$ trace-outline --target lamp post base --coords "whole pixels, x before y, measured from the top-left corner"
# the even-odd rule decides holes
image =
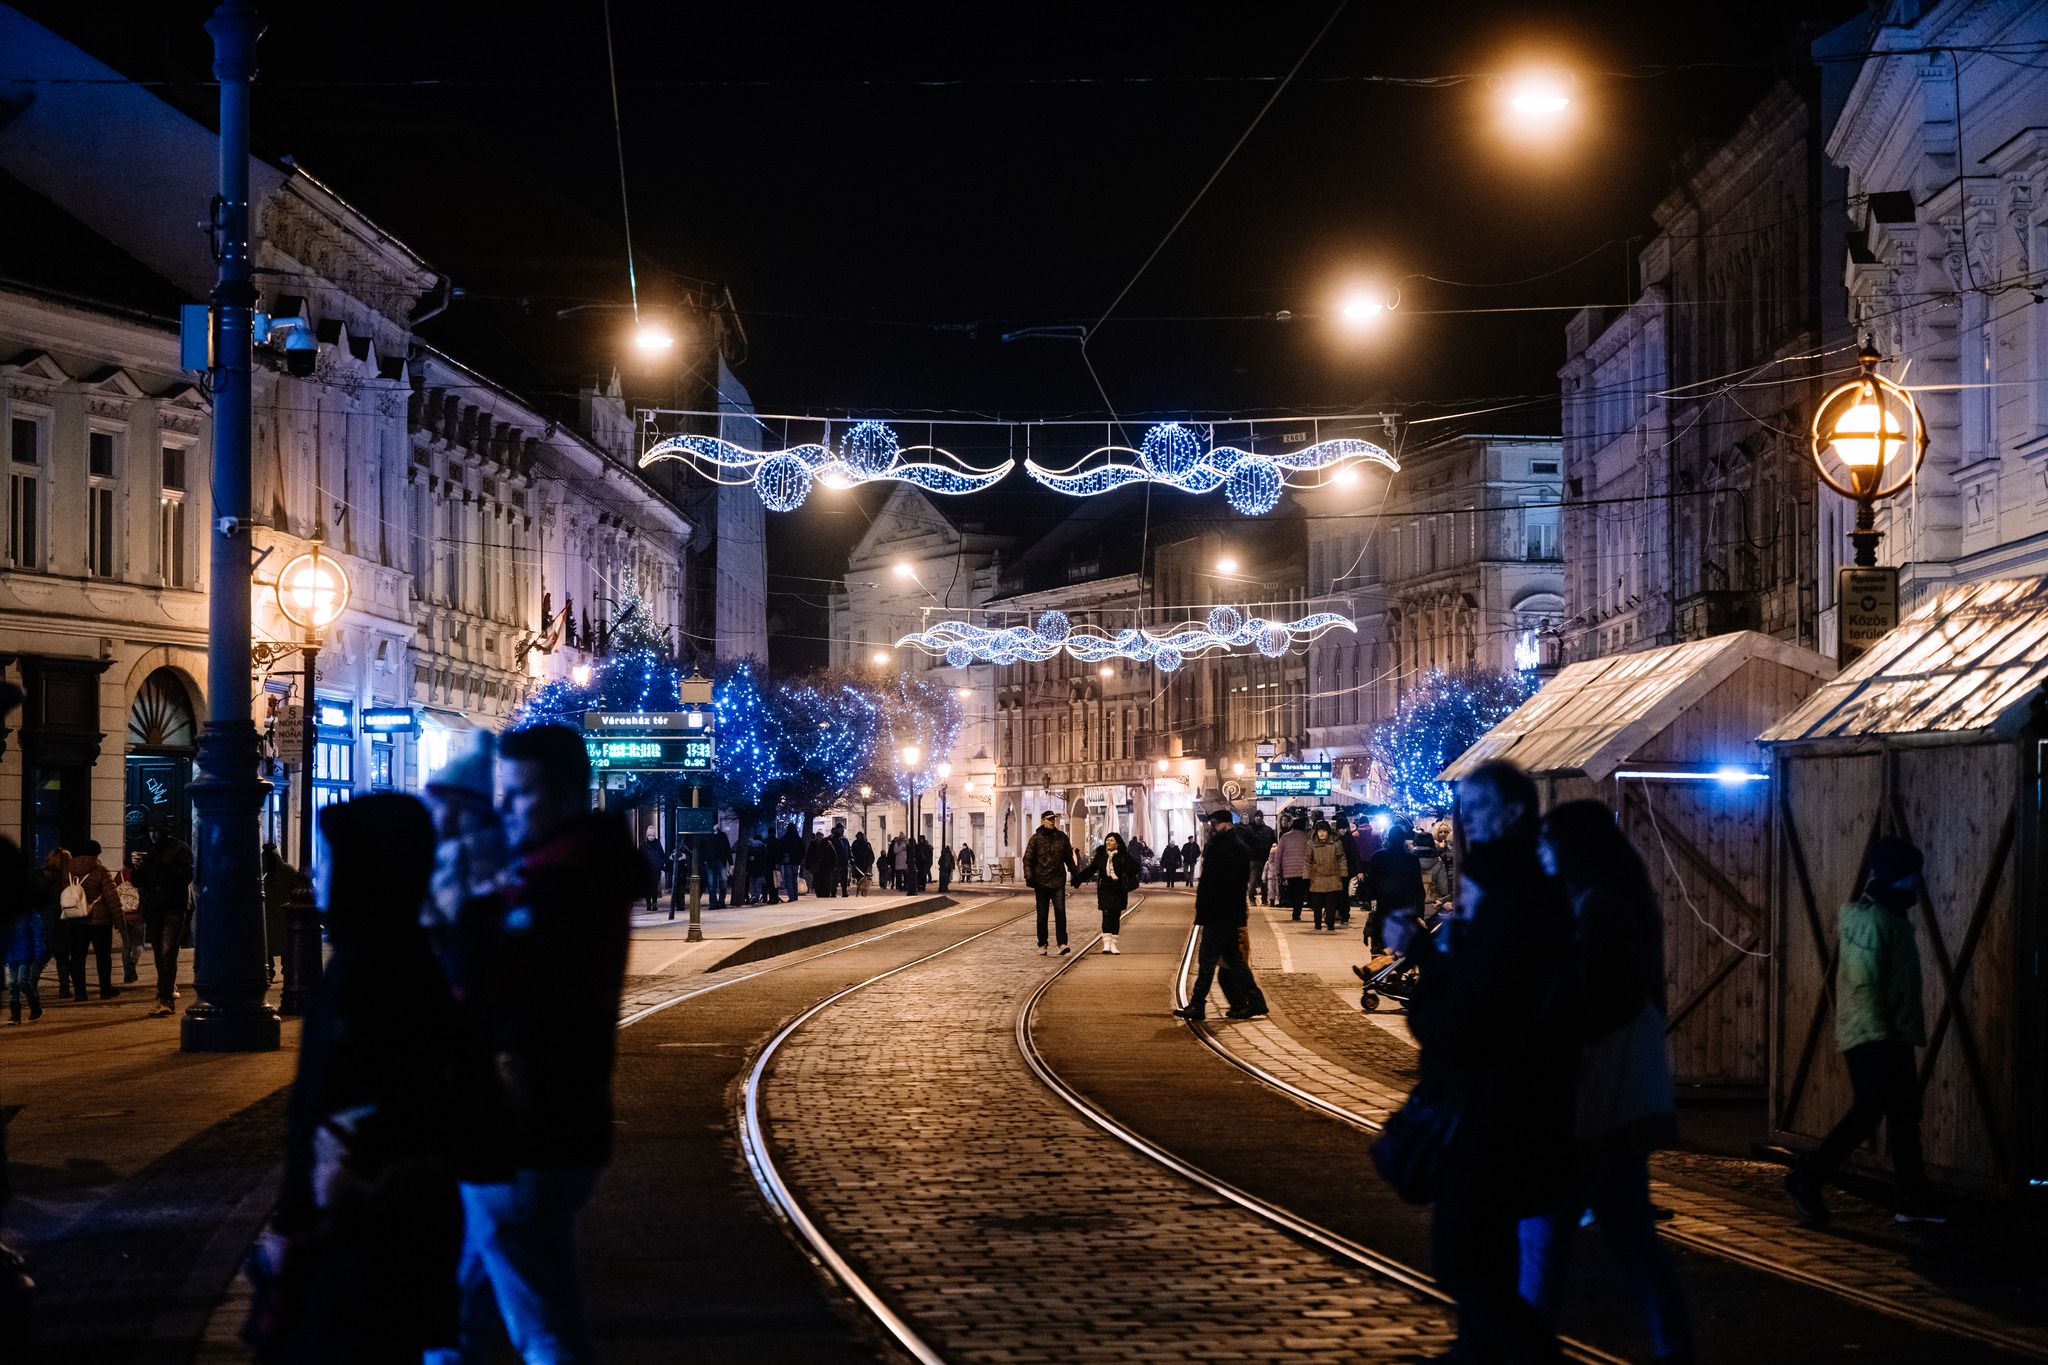
[[[181,1019],[180,1049],[189,1053],[218,1053],[276,1051],[281,1046],[281,1021],[277,1013],[267,1006],[252,1011],[200,1003],[187,1010]]]

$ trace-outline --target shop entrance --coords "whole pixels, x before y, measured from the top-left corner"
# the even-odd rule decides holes
[[[183,681],[172,669],[160,668],[146,677],[130,709],[127,742],[124,834],[130,848],[142,846],[148,821],[159,818],[172,836],[189,845],[191,841],[191,816],[187,789],[191,780],[197,733],[194,705]]]

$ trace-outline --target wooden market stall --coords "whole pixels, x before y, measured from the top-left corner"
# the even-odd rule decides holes
[[[2044,1144],[2043,975],[2042,785],[2048,742],[2048,578],[1979,582],[1941,592],[1761,738],[1771,754],[1777,822],[1773,919],[1771,1122],[1775,1138],[1794,1147],[1815,1144],[1847,1107],[1851,1089],[1832,1034],[1836,909],[1860,890],[1868,847],[1881,833],[1912,839],[1927,857],[1918,925],[1928,1042],[1920,1057],[1925,1155],[1932,1178],[1956,1188],[2005,1195],[2048,1173]]]
[[[1769,784],[1757,735],[1808,697],[1835,670],[1824,656],[1752,631],[1570,664],[1444,771],[1444,780],[1455,780],[1490,758],[1513,760],[1536,779],[1546,807],[1583,797],[1612,808],[1644,857],[1665,914],[1670,1049],[1681,1084],[1761,1088],[1766,1080],[1770,818]]]

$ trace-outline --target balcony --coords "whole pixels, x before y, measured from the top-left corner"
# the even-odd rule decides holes
[[[1740,590],[1711,590],[1680,598],[1677,604],[1677,637],[1682,640],[1696,640],[1757,627],[1759,616],[1758,596],[1755,592]]]

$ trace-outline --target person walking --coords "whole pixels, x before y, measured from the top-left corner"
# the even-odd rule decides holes
[[[837,854],[828,838],[821,831],[813,834],[806,852],[806,870],[814,896],[831,899],[835,894],[839,877]]]
[[[805,842],[794,821],[785,826],[776,843],[776,860],[780,868],[783,893],[788,901],[794,903],[800,898],[800,874],[805,852]]]
[[[1278,863],[1277,870],[1286,903],[1292,911],[1291,921],[1299,922],[1309,890],[1308,857],[1311,839],[1306,819],[1297,817],[1278,838],[1276,851]]]
[[[649,867],[651,876],[650,893],[646,900],[647,913],[651,915],[659,911],[665,877],[668,871],[669,854],[660,837],[660,825],[651,821],[645,828],[641,852]],[[671,898],[670,919],[674,918],[674,904]]]
[[[323,855],[316,865],[315,888],[333,950],[310,1001],[287,1118],[285,1176],[280,1203],[253,1256],[256,1303],[245,1335],[261,1362],[415,1362],[458,1347],[457,1280],[463,1215],[452,1165],[457,1022],[447,980],[419,917],[436,861],[436,833],[426,806],[409,795],[373,793],[322,808],[316,823]]]
[[[1168,890],[1173,890],[1181,867],[1181,852],[1179,846],[1169,840],[1160,857],[1160,867]]]
[[[971,847],[964,842],[960,847],[956,859],[956,869],[959,879],[964,883],[973,881],[976,860]]]
[[[1420,916],[1424,898],[1421,867],[1413,853],[1411,845],[1412,832],[1405,821],[1397,821],[1390,828],[1387,839],[1367,863],[1364,889],[1373,902],[1364,931],[1366,941],[1376,953],[1386,946],[1384,927],[1390,914],[1404,909]]]
[[[1903,838],[1885,835],[1872,846],[1863,894],[1840,909],[1837,924],[1838,956],[1835,985],[1835,1037],[1846,1063],[1853,1094],[1852,1105],[1808,1160],[1794,1165],[1785,1182],[1794,1204],[1809,1223],[1825,1223],[1830,1215],[1821,1194],[1849,1153],[1873,1136],[1882,1121],[1899,1193],[1898,1223],[1945,1223],[1935,1207],[1922,1163],[1920,1093],[1914,1050],[1926,1043],[1919,951],[1910,912],[1921,896],[1922,851]]]
[[[170,834],[161,817],[152,817],[147,830],[148,845],[136,867],[135,876],[145,928],[152,949],[156,979],[156,1003],[150,1017],[169,1017],[174,1011],[179,952],[186,929],[190,887],[193,879],[192,849]]]
[[[927,836],[920,834],[916,840],[915,853],[915,891],[921,895],[931,883],[934,866],[934,849]]]
[[[1328,826],[1316,830],[1307,855],[1307,892],[1311,900],[1314,929],[1333,931],[1337,929],[1348,883],[1348,865],[1341,845]]]
[[[457,928],[453,978],[462,1017],[482,1046],[464,1096],[474,1092],[473,1129],[463,1144],[459,1169],[465,1229],[460,1275],[462,1358],[480,1359],[492,1314],[501,1317],[514,1348],[529,1365],[591,1359],[576,1266],[575,1220],[611,1155],[613,1138],[612,1073],[632,904],[646,895],[648,873],[620,817],[587,809],[590,767],[580,732],[564,726],[542,725],[507,733],[498,740],[497,783],[500,813],[514,860],[493,891],[464,905]]]
[[[835,820],[828,840],[833,850],[835,861],[835,894],[842,898],[851,895],[851,846],[846,834],[844,820]]]
[[[954,872],[956,864],[955,856],[949,843],[941,847],[938,857],[938,890],[943,895],[948,891]]]
[[[1569,991],[1576,1002],[1578,1053],[1573,1129],[1575,1179],[1567,1202],[1523,1222],[1521,1229],[1521,1294],[1555,1330],[1573,1241],[1585,1210],[1591,1214],[1642,1308],[1657,1361],[1690,1361],[1694,1354],[1690,1316],[1676,1270],[1659,1237],[1649,1193],[1649,1155],[1676,1137],[1674,1088],[1668,1046],[1663,917],[1642,859],[1605,805],[1582,799],[1553,808],[1541,824],[1539,855],[1545,871],[1560,883],[1571,907],[1574,925]]]
[[[1059,827],[1059,815],[1055,810],[1042,811],[1041,824],[1028,841],[1023,856],[1024,881],[1035,893],[1037,943],[1042,955],[1049,955],[1048,912],[1054,912],[1059,955],[1069,954],[1066,900],[1067,881],[1076,873],[1076,861],[1069,838]]]
[[[46,948],[54,956],[57,967],[60,999],[72,999],[75,977],[82,982],[82,957],[74,968],[74,961],[84,950],[83,918],[68,917],[65,890],[71,885],[70,868],[72,856],[66,848],[51,849],[45,857],[39,873],[39,896],[45,927]],[[82,894],[77,899],[78,908],[83,908]]]
[[[45,954],[43,918],[35,907],[29,906],[0,931],[0,967],[4,967],[7,988],[10,1026],[22,1023],[22,1005],[25,997],[28,1005],[28,1020],[32,1023],[40,1019],[43,1013],[37,979]]]
[[[1176,1016],[1193,1022],[1205,1019],[1207,992],[1220,971],[1228,1018],[1251,1018],[1267,1013],[1266,1002],[1240,952],[1240,931],[1247,925],[1249,885],[1252,872],[1251,847],[1246,835],[1233,828],[1235,817],[1230,807],[1221,807],[1208,816],[1212,833],[1203,854],[1203,874],[1196,889],[1195,922],[1199,927],[1198,974],[1186,1006],[1173,1010]]]
[[[134,884],[134,874],[143,857],[141,848],[129,851],[127,864],[112,870],[116,896],[122,909],[117,927],[123,970],[122,980],[124,985],[136,983],[139,979],[138,966],[145,937],[140,895]]]
[[[71,916],[83,925],[85,946],[96,962],[100,997],[107,1000],[120,992],[112,981],[111,963],[114,927],[121,913],[113,877],[100,862],[101,844],[89,838],[82,846],[80,854],[71,860],[70,877],[77,884],[84,907],[83,916]],[[85,999],[85,953],[80,953],[74,985],[79,999]]]
[[[725,909],[728,883],[733,856],[732,841],[721,826],[714,825],[713,829],[699,841],[701,862],[700,868],[704,883],[704,891],[711,909]]]
[[[1561,889],[1544,875],[1537,854],[1538,798],[1532,781],[1511,763],[1484,763],[1457,784],[1457,801],[1468,850],[1457,912],[1435,937],[1425,934],[1414,911],[1404,906],[1389,916],[1385,931],[1390,949],[1418,963],[1419,977],[1408,1024],[1420,1047],[1418,1083],[1412,1101],[1454,1115],[1433,1206],[1432,1249],[1436,1278],[1456,1302],[1457,1339],[1452,1358],[1509,1362],[1554,1360],[1556,1342],[1542,1315],[1519,1294],[1519,1225],[1523,1218],[1553,1210],[1570,1197],[1573,1085],[1577,1056],[1566,1007],[1572,916]]]
[[[898,834],[893,843],[893,862],[895,884],[898,894],[913,894],[915,890],[914,882],[915,854],[914,844],[907,835]]]
[[[1246,825],[1238,833],[1247,847],[1251,860],[1248,872],[1248,887],[1251,900],[1270,904],[1276,903],[1268,888],[1267,869],[1279,836],[1274,830],[1265,823],[1263,812],[1254,808]]]
[[[1102,954],[1121,955],[1118,939],[1122,914],[1127,907],[1129,894],[1139,886],[1139,865],[1135,856],[1127,850],[1120,834],[1110,831],[1095,851],[1087,865],[1073,878],[1076,888],[1092,880],[1096,882],[1103,937]]]
[[[868,893],[868,885],[875,863],[875,852],[866,835],[864,829],[855,835],[850,845],[848,854],[855,894],[865,897]]]
[[[275,983],[285,947],[289,909],[297,874],[282,857],[274,842],[265,841],[261,857],[266,953],[266,983]]]
[[[1197,865],[1200,855],[1200,848],[1192,832],[1181,848],[1181,866],[1185,879],[1191,888],[1195,887],[1197,879]]]

